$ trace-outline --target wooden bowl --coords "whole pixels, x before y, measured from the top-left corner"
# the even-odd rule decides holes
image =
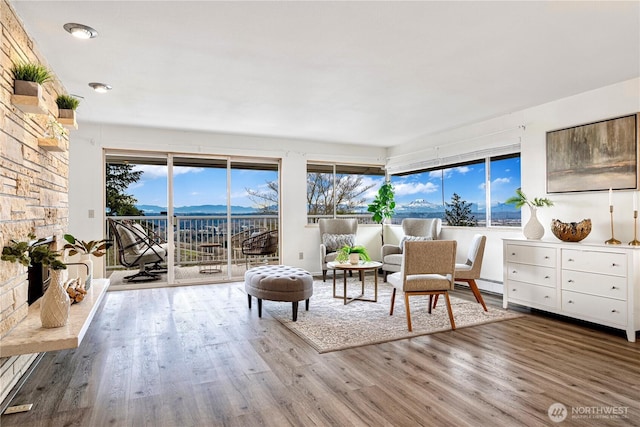
[[[584,219],[580,222],[576,223],[576,222],[565,223],[553,218],[551,225],[551,229],[554,235],[559,239],[566,242],[579,242],[588,236],[592,228],[592,224],[590,219]]]

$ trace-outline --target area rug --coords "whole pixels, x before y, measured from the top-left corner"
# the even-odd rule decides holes
[[[263,309],[289,329],[303,339],[320,353],[324,353],[372,344],[380,343],[451,330],[445,302],[442,296],[430,315],[427,311],[428,297],[410,297],[413,332],[409,332],[407,327],[403,293],[397,292],[393,317],[389,315],[390,300],[392,289],[391,285],[379,281],[377,303],[357,301],[344,305],[342,299],[333,298],[332,282],[329,278],[326,283],[314,280],[314,293],[310,300],[310,311],[304,311],[304,302],[300,303],[297,322],[292,322],[291,303],[263,301]],[[480,304],[456,297],[451,296],[452,308],[457,329],[520,317],[520,313],[492,307],[486,313]],[[351,296],[359,293],[360,283],[350,278],[347,295]],[[373,298],[373,285],[371,277],[367,277],[365,298]],[[342,280],[338,279],[338,294],[342,294]]]

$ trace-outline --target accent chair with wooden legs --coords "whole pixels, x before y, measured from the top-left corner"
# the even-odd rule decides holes
[[[477,302],[482,305],[484,311],[488,311],[487,307],[480,292],[475,280],[480,278],[481,269],[486,241],[486,236],[479,234],[475,234],[468,249],[467,259],[465,263],[455,263],[455,282],[466,282],[471,290]],[[433,303],[433,308],[435,308],[437,303],[438,298],[436,296]]]
[[[457,242],[452,240],[435,240],[433,241],[405,241],[404,253],[401,271],[389,275],[387,280],[394,287],[391,299],[390,315],[393,315],[396,291],[400,290],[404,292],[405,307],[408,330],[412,332],[412,327],[409,300],[409,296],[429,295],[428,309],[430,314],[433,297],[444,293],[450,321],[452,329],[455,330],[455,324],[448,292],[454,288],[454,279]]]

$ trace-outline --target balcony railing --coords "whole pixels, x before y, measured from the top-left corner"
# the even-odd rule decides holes
[[[220,261],[226,262],[226,253],[230,254],[232,263],[244,262],[245,258],[241,251],[242,242],[253,234],[278,228],[278,215],[232,215],[229,228],[229,223],[226,215],[202,215],[200,216],[174,216],[172,220],[174,229],[175,251],[174,262],[175,266],[187,266],[199,264],[210,255],[204,248],[204,244],[217,245],[221,248],[230,250],[224,252],[225,259]],[[166,216],[118,216],[117,220],[130,220],[141,224],[144,229],[160,241],[166,242],[168,238],[168,220]],[[118,249],[115,245],[115,238],[111,235],[112,231],[107,226],[107,236],[114,242],[114,246],[109,249],[106,256],[106,270],[113,270],[122,268],[118,260]],[[278,259],[278,253],[269,258]]]

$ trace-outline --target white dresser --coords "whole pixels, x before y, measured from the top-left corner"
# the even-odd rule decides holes
[[[512,239],[503,239],[503,272],[504,284],[503,307],[507,308],[509,302],[625,330],[629,341],[635,342],[636,331],[640,329],[640,247],[633,247],[626,245],[616,245],[573,243],[567,243],[556,241],[539,241]]]

